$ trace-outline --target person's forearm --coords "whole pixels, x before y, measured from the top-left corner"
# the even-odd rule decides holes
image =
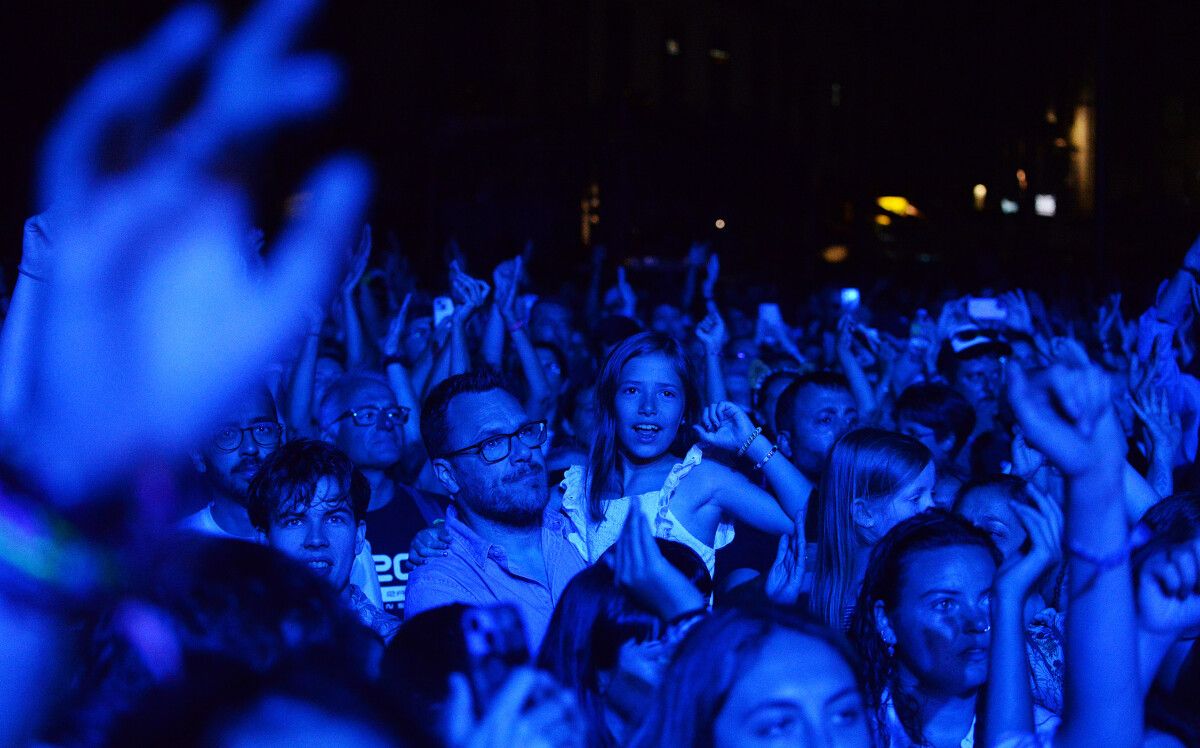
[[[705,358],[705,378],[706,400],[710,403],[722,402],[728,400],[727,391],[722,369],[721,358],[722,354],[720,350],[712,351],[706,349]]]
[[[503,368],[503,355],[505,335],[505,324],[496,303],[491,303],[480,348],[480,352],[483,360],[487,365],[498,371]]]
[[[284,400],[284,418],[287,426],[298,434],[308,437],[313,436],[314,412],[317,404],[313,402],[315,395],[315,377],[320,338],[319,333],[307,332],[304,338],[300,354],[291,370],[287,391],[287,396]]]
[[[509,329],[522,371],[528,385],[529,399],[526,405],[530,420],[539,420],[552,409],[554,393],[552,393],[539,357],[524,327],[524,323]]]
[[[19,274],[3,325],[0,329],[0,424],[11,424],[16,422],[18,413],[25,403],[29,402],[30,374],[38,327],[38,318],[44,303],[47,290],[46,281],[33,279]]]
[[[1150,451],[1148,471],[1145,480],[1158,496],[1164,498],[1173,494],[1173,455],[1169,454],[1155,444]]]
[[[342,325],[345,336],[346,358],[346,367],[347,371],[358,368],[363,364],[364,358],[363,333],[361,323],[358,316],[356,304],[351,290],[345,290],[342,295]]]
[[[1138,642],[1139,679],[1143,697],[1148,694],[1154,684],[1158,670],[1167,654],[1176,643],[1176,636],[1152,632],[1139,628]]]
[[[450,375],[451,353],[451,342],[447,341],[437,353],[434,358],[422,391],[424,396],[428,396],[428,393],[438,384]]]
[[[1023,621],[1023,601],[1020,596],[1000,593],[994,597],[991,607],[992,635],[989,656],[989,673],[983,712],[983,746],[996,746],[1000,740],[1017,735],[1026,735],[1034,733],[1033,702],[1029,679]]]
[[[397,404],[409,410],[408,419],[404,426],[406,444],[415,445],[421,444],[420,425],[420,412],[421,404],[412,385],[407,368],[397,358],[389,358],[386,363],[385,370],[390,387],[395,395]]]
[[[768,486],[790,521],[803,520],[813,488],[812,483],[788,460],[779,453],[777,449],[762,467]],[[761,434],[751,444],[745,455],[756,465],[760,464],[774,446]],[[783,532],[790,532],[790,528],[785,528]]]
[[[368,339],[374,341],[380,340],[386,332],[375,298],[371,291],[370,284],[364,281],[358,287],[358,308],[361,315],[362,323]]]
[[[1070,614],[1066,616],[1064,653],[1066,664],[1062,724],[1055,741],[1056,748],[1104,746],[1135,748],[1142,740],[1143,708],[1138,670],[1137,625],[1128,548],[1129,531],[1124,508],[1121,465],[1071,480],[1067,490],[1066,539],[1068,548],[1079,548],[1095,559],[1124,559],[1101,566],[1070,551],[1068,561]]]
[[[452,321],[449,346],[450,352],[448,376],[464,373],[470,369],[470,358],[467,346],[467,337],[465,327],[466,321],[456,316]]]
[[[1164,496],[1156,492],[1152,485],[1129,464],[1124,462],[1123,475],[1124,506],[1127,522],[1131,526],[1139,522],[1149,508],[1159,502]]]
[[[1156,318],[1160,321],[1178,327],[1184,320],[1192,299],[1191,294],[1191,286],[1194,280],[1190,273],[1182,269],[1178,269],[1169,280],[1167,287],[1162,296],[1154,306]]]
[[[873,413],[876,408],[876,400],[868,379],[863,369],[852,354],[843,354],[839,353],[837,357],[848,380],[852,394],[855,400],[860,413],[867,415]]]

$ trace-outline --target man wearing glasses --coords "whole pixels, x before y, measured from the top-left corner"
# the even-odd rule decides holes
[[[407,577],[401,569],[416,533],[444,515],[444,499],[408,486],[401,478],[405,453],[420,447],[406,442],[406,434],[414,414],[397,404],[395,394],[385,380],[371,373],[353,372],[340,377],[327,388],[319,412],[324,440],[331,443],[346,453],[371,486],[371,497],[368,509],[369,543],[372,549],[374,566],[380,583],[383,607],[386,612],[399,616],[404,615]]]
[[[209,501],[201,510],[184,518],[179,525],[184,529],[216,536],[256,542],[258,533],[251,521],[248,511],[248,487],[264,460],[277,450],[283,442],[283,427],[279,421],[273,396],[264,387],[246,394],[230,413],[229,420],[216,428],[210,437],[199,445],[192,456],[194,466],[201,476]],[[355,560],[351,580],[376,606],[383,604],[370,546],[366,546]]]
[[[444,523],[450,539],[446,556],[431,558],[410,574],[406,615],[456,602],[475,605],[503,602],[514,603],[521,612],[534,650],[543,638],[555,605],[568,581],[586,566],[583,559],[566,538],[560,515],[546,511],[549,496],[542,450],[546,440],[545,421],[529,421],[519,401],[504,389],[501,381],[488,371],[473,371],[446,379],[431,391],[422,408],[421,432],[436,476],[452,499]]]

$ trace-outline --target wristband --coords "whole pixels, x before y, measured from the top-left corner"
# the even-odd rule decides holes
[[[755,465],[755,469],[762,470],[769,460],[775,455],[778,450],[778,446],[774,444],[765,456],[764,456],[762,460]]]
[[[752,444],[762,433],[763,429],[759,426],[742,445],[736,452],[736,457],[742,457],[748,450]]]
[[[1127,540],[1120,549],[1104,556],[1095,555],[1081,547],[1077,541],[1073,540],[1068,543],[1068,552],[1079,560],[1086,562],[1096,567],[1101,571],[1107,571],[1117,567],[1129,559],[1132,552],[1146,543],[1151,538],[1151,531],[1145,524],[1139,523],[1134,528]]]

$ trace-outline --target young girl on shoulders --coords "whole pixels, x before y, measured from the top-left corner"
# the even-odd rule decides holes
[[[681,345],[674,338],[646,331],[623,340],[609,355],[596,382],[596,431],[587,465],[569,468],[561,485],[561,510],[571,522],[571,540],[590,563],[595,561],[617,538],[632,507],[646,514],[655,536],[685,544],[697,552],[713,572],[716,550],[733,540],[733,518],[772,534],[791,534],[801,527],[812,485],[777,450],[737,405],[726,401],[702,407],[691,368]],[[774,496],[754,485],[741,474],[717,462],[703,459],[702,445],[725,449],[763,471]]]

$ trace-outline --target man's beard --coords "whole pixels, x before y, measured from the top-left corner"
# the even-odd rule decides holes
[[[470,503],[471,509],[477,514],[491,521],[515,528],[525,528],[540,526],[548,498],[547,488],[544,487],[544,470],[539,468],[531,468],[514,476],[508,477],[499,483],[474,496]],[[541,478],[535,487],[530,479],[536,476]]]

